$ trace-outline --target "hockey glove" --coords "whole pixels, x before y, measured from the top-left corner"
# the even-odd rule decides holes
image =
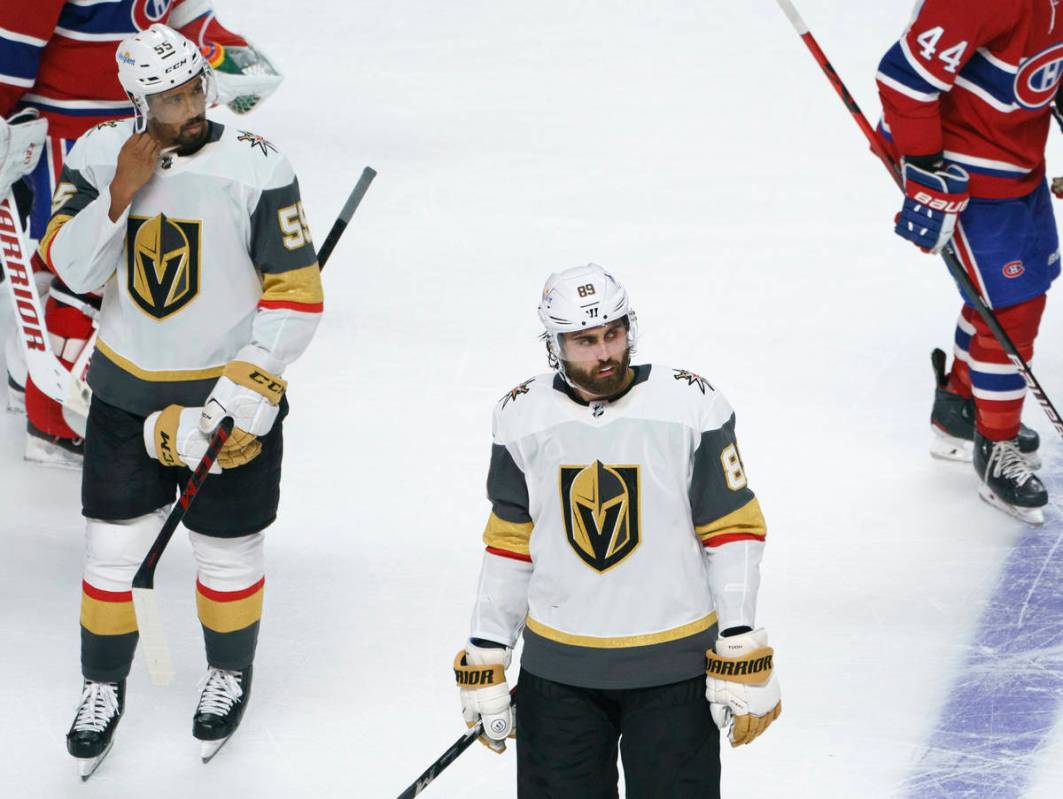
[[[469,643],[467,649],[457,652],[453,666],[461,701],[463,716],[468,727],[474,727],[482,718],[484,734],[480,736],[479,741],[496,753],[503,753],[506,748],[505,741],[506,737],[515,737],[515,719],[504,669],[509,666],[512,649],[479,647]]]
[[[23,109],[12,115],[7,119],[0,118],[0,198],[6,195],[7,191],[19,178],[33,171],[43,150],[47,135],[47,121],[39,118],[37,109]]]
[[[762,733],[781,713],[780,689],[773,670],[773,649],[767,646],[767,632],[763,628],[738,635],[717,638],[716,651],[707,651],[706,697],[714,720],[721,731],[727,729],[732,747],[749,743]]]
[[[246,361],[235,360],[228,363],[204,404],[199,422],[199,430],[206,436],[210,436],[225,416],[231,416],[235,422],[232,435],[233,446],[248,455],[243,463],[248,462],[258,455],[262,445],[256,437],[269,433],[279,413],[279,405],[288,384],[279,377]]]
[[[239,114],[247,113],[259,102],[274,92],[284,78],[260,49],[251,45],[241,46],[210,43],[202,50],[214,71],[217,85],[219,102],[228,105],[230,109]]]
[[[914,243],[927,253],[938,254],[952,238],[959,214],[968,206],[968,173],[956,164],[940,165],[934,172],[905,161],[904,166],[904,184],[906,196],[901,211],[896,218],[895,232],[903,238]]]
[[[145,420],[143,430],[144,443],[149,455],[165,466],[186,466],[192,469],[196,468],[208,449],[210,437],[201,431],[198,424],[202,409],[197,407],[186,407],[171,405],[161,411],[154,412]],[[217,475],[224,469],[242,465],[253,459],[261,449],[261,443],[254,437],[234,428],[211,467],[210,472]]]

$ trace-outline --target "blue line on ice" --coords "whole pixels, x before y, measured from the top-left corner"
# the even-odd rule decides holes
[[[1044,528],[1026,528],[1019,536],[999,578],[966,659],[921,757],[905,782],[904,796],[914,799],[1020,799],[1028,787],[1038,757],[1056,726],[1063,697],[1063,520],[1050,501]],[[1040,471],[1052,498],[1063,493],[1063,480],[1051,480],[1060,463],[1056,461]]]

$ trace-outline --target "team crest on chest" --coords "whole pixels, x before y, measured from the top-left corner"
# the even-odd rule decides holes
[[[697,374],[683,369],[673,369],[674,375],[674,379],[678,381],[683,379],[690,386],[696,386],[700,390],[702,394],[706,394],[706,388],[713,389],[709,381]]]
[[[608,465],[596,461],[588,465],[564,465],[560,467],[559,481],[563,516],[567,540],[577,555],[589,566],[599,572],[604,572],[622,562],[639,546],[641,539],[640,516],[640,467],[636,465]]]
[[[277,148],[270,142],[262,136],[246,131],[241,130],[239,135],[236,140],[249,143],[252,149],[259,149],[265,157],[268,157],[270,151],[276,152]]]
[[[161,320],[180,310],[195,298],[199,291],[201,224],[199,220],[174,219],[160,214],[150,218],[130,216],[127,231],[127,272],[126,287],[131,298],[141,310],[153,317]]]

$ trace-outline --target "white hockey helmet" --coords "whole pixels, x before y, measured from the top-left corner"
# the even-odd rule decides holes
[[[119,81],[135,108],[135,130],[140,133],[146,128],[148,113],[148,96],[161,93],[201,76],[204,83],[204,95],[207,108],[217,100],[216,83],[212,69],[196,45],[176,31],[160,23],[155,24],[122,41],[115,52]]]
[[[637,318],[631,307],[626,289],[608,272],[597,264],[590,263],[552,274],[547,279],[538,309],[539,318],[545,329],[543,337],[547,343],[551,367],[559,368],[564,376],[564,360],[561,334],[596,328],[616,320],[627,318],[627,338],[629,350],[634,353],[637,338]]]

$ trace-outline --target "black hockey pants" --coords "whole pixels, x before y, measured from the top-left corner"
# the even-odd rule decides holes
[[[540,678],[521,669],[517,705],[517,775],[519,799],[616,799],[618,795],[617,742],[623,761],[627,799],[719,799],[720,766],[718,729],[714,724],[704,694],[704,676],[673,684],[639,689],[601,690],[569,686]]]

